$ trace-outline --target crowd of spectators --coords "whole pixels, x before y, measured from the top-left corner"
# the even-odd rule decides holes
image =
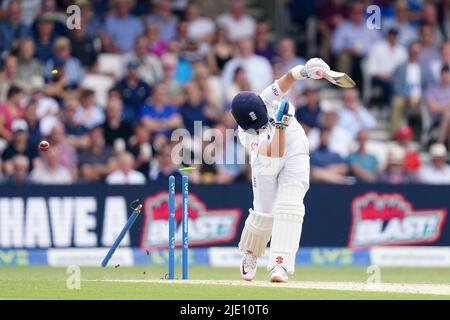
[[[275,79],[297,64],[303,64],[310,56],[298,35],[275,35],[268,20],[259,21],[248,14],[245,0],[228,0],[219,16],[209,16],[204,1],[64,0],[1,0],[0,5],[0,183],[17,185],[26,184],[63,184],[104,182],[110,184],[140,184],[167,179],[181,165],[173,159],[174,142],[170,138],[175,129],[184,128],[191,134],[190,142],[183,141],[184,150],[195,160],[208,150],[204,134],[195,127],[194,120],[227,138],[213,140],[216,158],[242,151],[235,137],[226,134],[227,130],[237,128],[228,107],[235,94],[243,90],[261,91]],[[356,89],[336,90],[323,81],[298,82],[289,92],[289,99],[297,106],[296,117],[304,127],[310,141],[312,179],[319,182],[345,184],[364,182],[450,184],[450,166],[446,163],[450,141],[450,1],[436,0],[312,1],[312,8],[302,0],[286,1],[286,10],[291,13],[292,22],[304,32],[305,20],[315,18],[314,55],[323,57],[335,69],[349,73],[359,85]],[[203,162],[191,177],[192,183],[228,183],[250,179],[249,166],[236,161],[212,164]],[[387,121],[390,141],[383,141],[388,147],[384,157],[371,153],[369,134],[381,120]],[[373,2],[382,8],[381,28],[368,28],[365,9]],[[81,13],[79,27],[67,28],[66,7],[72,4],[79,6]],[[327,102],[321,95],[323,89],[335,91],[340,99]],[[46,153],[38,150],[38,143],[45,139],[52,145]],[[309,7],[300,18],[295,14],[304,7]],[[419,151],[428,153],[425,163]],[[374,112],[375,105],[381,112]]]

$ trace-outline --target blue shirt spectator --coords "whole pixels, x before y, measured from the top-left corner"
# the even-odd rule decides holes
[[[21,10],[20,1],[10,1],[7,10],[5,14],[5,18],[0,22],[0,52],[4,50],[10,49],[13,45],[15,41],[23,38],[29,35],[30,30],[25,24],[21,22]]]
[[[322,110],[319,104],[318,92],[314,89],[309,88],[305,90],[306,103],[298,108],[295,115],[297,120],[304,126],[306,125],[308,127],[307,130],[318,126],[318,120]]]
[[[311,154],[310,159],[311,166],[315,166],[324,168],[331,165],[337,164],[341,164],[345,163],[344,158],[343,160],[339,154],[329,150],[330,149],[326,146],[320,146]]]
[[[349,155],[347,162],[351,170],[353,175],[360,181],[369,183],[373,183],[377,181],[378,175],[378,162],[377,158],[373,155],[367,152],[366,143],[368,139],[367,131],[363,130],[358,132],[358,137],[359,147],[357,151]]]
[[[148,17],[146,22],[149,24],[154,24],[158,27],[160,35],[161,40],[167,42],[172,40],[176,38],[177,32],[177,27],[178,21],[176,17],[172,13],[172,2],[169,0],[161,0],[156,4],[154,9],[154,13]]]
[[[116,15],[112,15],[106,19],[104,27],[105,32],[110,36],[115,45],[120,51],[125,52],[131,51],[133,48],[135,40],[144,32],[144,27],[142,21],[135,17],[131,15],[122,16]]]

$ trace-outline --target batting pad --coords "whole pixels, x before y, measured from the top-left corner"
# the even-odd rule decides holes
[[[272,214],[256,212],[249,208],[250,213],[246,220],[244,228],[241,237],[239,245],[239,249],[243,252],[251,251],[257,257],[263,256],[272,232],[273,220]]]
[[[300,183],[292,183],[279,186],[274,212],[274,219],[272,233],[268,270],[271,270],[275,265],[280,264],[285,268],[288,273],[293,273],[295,269],[295,258],[299,247],[299,243],[302,229],[303,218],[305,213],[305,208],[303,204],[303,198],[306,192],[304,186]]]

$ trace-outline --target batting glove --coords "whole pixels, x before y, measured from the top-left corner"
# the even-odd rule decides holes
[[[305,72],[308,78],[315,79],[321,79],[323,76],[323,72],[327,71],[331,70],[330,69],[329,65],[324,62],[321,58],[313,58],[309,60],[308,60],[306,64],[305,65]]]
[[[275,101],[274,104],[276,103],[278,109],[276,114],[275,123],[275,128],[283,130],[287,127],[288,127],[291,121],[293,115],[289,113],[289,102],[285,100],[280,100],[282,101]]]

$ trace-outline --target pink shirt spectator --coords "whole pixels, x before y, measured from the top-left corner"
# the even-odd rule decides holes
[[[16,119],[21,118],[23,119],[25,115],[25,110],[24,108],[20,108],[16,109],[15,115],[12,111],[7,102],[3,102],[1,103],[0,104],[0,114],[3,120],[3,125],[7,132],[11,133],[11,128],[12,122]]]

